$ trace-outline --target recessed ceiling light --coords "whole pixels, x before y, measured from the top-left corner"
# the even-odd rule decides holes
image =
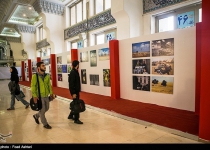
[[[26,14],[23,14],[23,16],[26,16]]]
[[[33,8],[29,7],[30,10]]]

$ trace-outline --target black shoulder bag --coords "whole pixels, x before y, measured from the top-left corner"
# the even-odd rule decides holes
[[[35,102],[34,104],[33,96],[30,100],[30,106],[32,110],[37,111],[41,110],[42,108],[41,96],[40,91],[40,87],[38,78],[38,74],[36,73],[37,80],[38,86],[38,91],[39,97],[36,104]]]

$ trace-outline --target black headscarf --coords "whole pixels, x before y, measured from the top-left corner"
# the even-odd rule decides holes
[[[13,81],[15,81],[17,84],[19,81],[18,72],[16,68],[14,67],[9,67],[12,69],[11,76],[10,80]]]

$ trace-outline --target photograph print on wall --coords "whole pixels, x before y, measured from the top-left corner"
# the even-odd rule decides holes
[[[151,44],[152,46],[151,45],[152,49],[152,56],[173,56],[174,54],[174,38],[171,38],[167,39],[163,39],[157,40],[153,40]]]
[[[62,65],[62,73],[67,73],[67,65]]]
[[[86,71],[86,69],[81,69],[81,74],[82,84],[87,84]]]
[[[88,51],[84,52],[80,52],[80,62],[88,62]]]
[[[62,65],[57,65],[57,71],[58,73],[62,73]]]
[[[62,74],[58,74],[58,81],[62,81]]]
[[[135,59],[137,60],[132,60],[133,67],[132,68],[132,73],[135,74],[150,74],[150,59]]]
[[[164,77],[166,76],[162,77],[154,76],[152,78],[152,86],[151,91],[154,92],[169,94],[173,94],[173,86],[174,82],[173,84],[174,80],[173,82],[174,78],[172,77]]]
[[[103,80],[104,86],[109,87],[110,87],[110,69],[103,69]]]
[[[150,57],[150,41],[146,41],[148,42],[133,43],[132,46],[132,58],[145,57]]]
[[[67,65],[67,73],[70,73],[71,69],[71,65]]]
[[[174,57],[163,58],[161,57],[154,57],[156,58],[152,58],[152,74],[161,75],[174,75]]]
[[[110,59],[109,52],[109,48],[103,48],[98,50],[99,61],[108,60]]]
[[[133,89],[136,90],[146,91],[150,91],[150,76],[133,76]]]
[[[57,64],[62,64],[62,56],[58,56],[60,57],[57,57]]]
[[[99,86],[99,75],[96,75],[90,74],[90,85],[95,85]]]
[[[70,64],[71,62],[71,55],[67,55],[67,64]]]
[[[97,59],[96,50],[92,50],[91,52],[90,50],[90,66],[92,67],[96,67],[97,65]]]

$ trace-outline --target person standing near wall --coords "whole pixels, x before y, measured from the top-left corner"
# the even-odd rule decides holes
[[[49,125],[45,116],[45,114],[49,109],[49,94],[54,100],[55,96],[53,93],[51,84],[50,79],[50,75],[45,73],[46,69],[44,62],[38,62],[37,65],[37,70],[38,78],[40,89],[40,93],[42,104],[42,108],[38,113],[33,115],[33,119],[34,118],[36,123],[39,124],[39,116],[41,119],[41,121],[43,125],[43,127],[47,129],[51,129],[52,127]],[[34,99],[34,101],[36,104],[39,96],[38,93],[38,85],[37,78],[36,74],[33,74],[31,82],[31,87],[32,95]]]
[[[19,81],[18,72],[16,68],[12,66],[13,67],[10,67],[11,76],[10,81],[8,85],[9,89],[11,93],[11,101],[10,108],[6,109],[9,110],[14,110],[15,108],[14,109],[15,102],[15,98],[20,101],[24,104],[26,109],[29,107],[29,103],[20,96],[20,90]]]
[[[79,62],[78,60],[74,60],[72,63],[72,68],[73,68],[70,73],[68,79],[69,83],[69,87],[70,93],[73,99],[73,101],[75,101],[80,98],[81,85],[80,80],[79,71],[78,73],[79,66]],[[74,123],[78,124],[82,124],[84,123],[80,121],[79,118],[80,117],[79,113],[73,113],[71,110],[70,113],[68,117],[68,119],[73,119],[74,121]]]

